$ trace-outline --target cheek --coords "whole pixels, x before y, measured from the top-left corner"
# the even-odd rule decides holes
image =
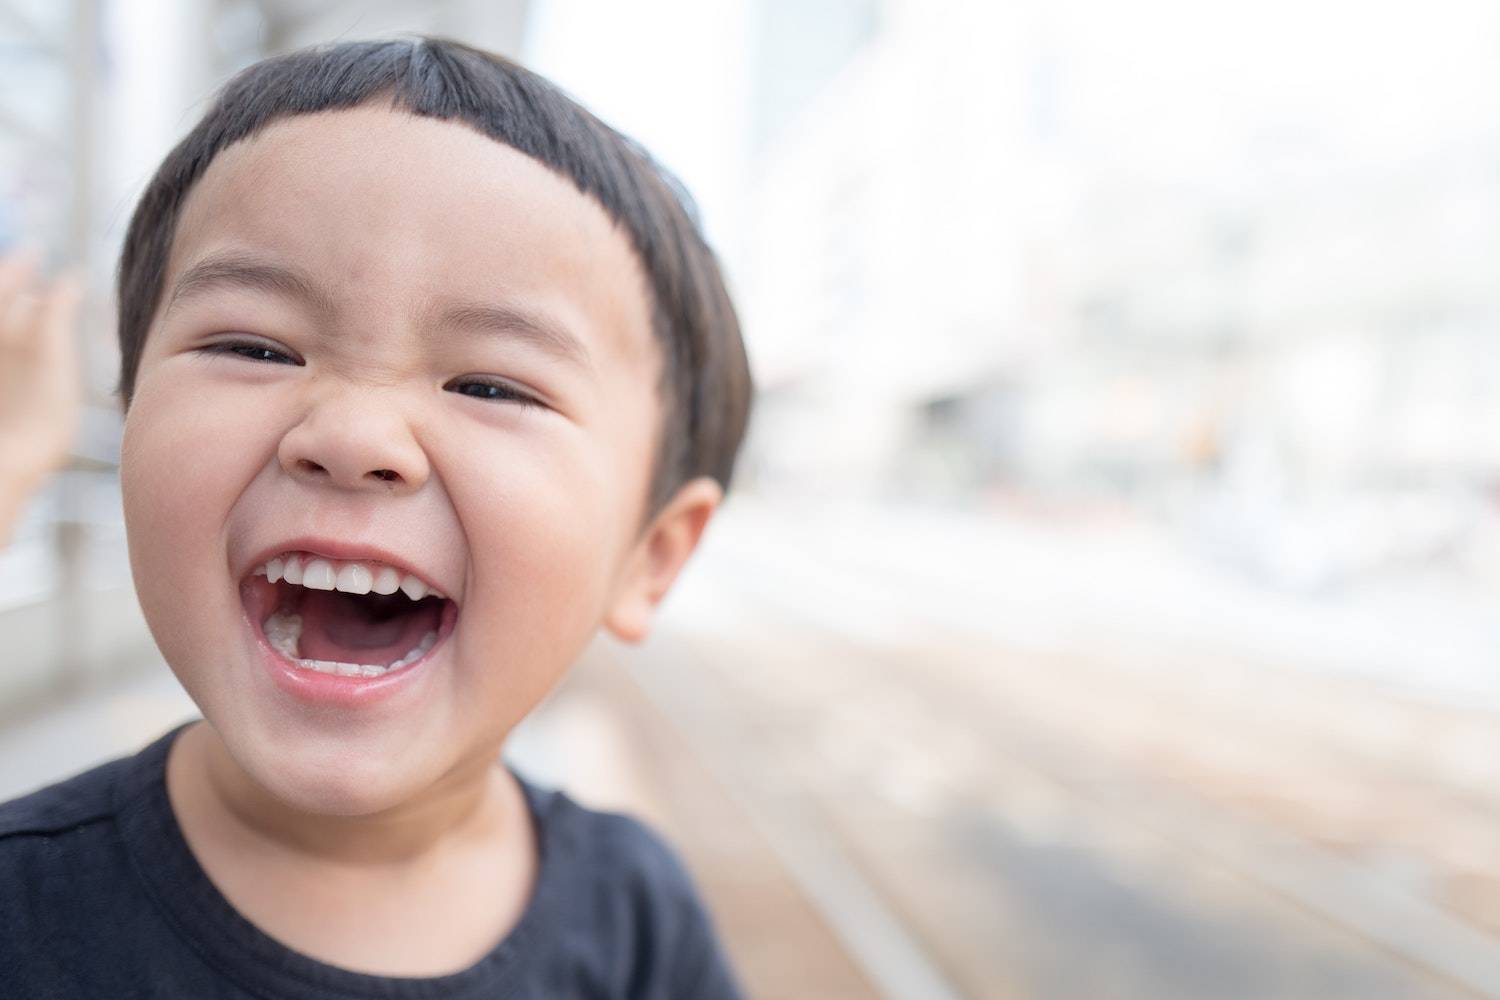
[[[227,514],[245,478],[237,464],[232,413],[243,412],[232,406],[205,405],[203,393],[174,388],[164,380],[145,380],[139,388],[127,417],[121,451],[121,486],[132,570],[142,608],[156,638],[176,666],[173,649],[213,621],[237,595],[229,584],[224,531]]]
[[[445,480],[467,537],[471,555],[468,605],[459,654],[479,669],[465,672],[459,682],[483,688],[469,692],[516,718],[547,692],[592,637],[601,616],[607,582],[618,547],[618,482],[599,442],[573,427],[553,435],[478,437],[445,450],[469,472]]]

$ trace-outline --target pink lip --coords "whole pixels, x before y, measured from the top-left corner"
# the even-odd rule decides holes
[[[255,638],[260,660],[280,688],[297,699],[322,706],[357,708],[385,701],[406,689],[427,672],[424,668],[445,645],[454,628],[458,607],[450,600],[443,605],[437,641],[421,658],[400,669],[378,677],[354,677],[328,674],[296,666],[268,644],[257,613],[247,613],[245,619]]]
[[[429,588],[436,590],[455,603],[452,587],[438,584],[426,573],[415,568],[403,557],[381,547],[310,536],[301,536],[285,540],[262,550],[246,565],[241,568],[239,575],[241,579],[272,558],[291,552],[303,552],[333,560],[348,561],[370,561],[384,563],[404,573],[408,573],[423,581]]]

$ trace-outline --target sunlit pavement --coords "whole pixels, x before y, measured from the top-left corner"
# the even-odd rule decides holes
[[[1500,728],[1491,712],[1457,707],[1442,684],[1395,684],[1388,664],[1339,663],[1329,648],[1267,660],[1267,648],[1293,648],[1287,634],[1249,643],[1221,623],[1202,620],[1170,641],[1156,640],[1097,595],[1110,555],[1042,547],[1052,565],[1037,564],[1034,538],[964,521],[939,529],[927,515],[808,510],[802,518],[746,506],[729,512],[667,616],[672,628],[636,660],[639,679],[756,812],[796,811],[802,837],[831,836],[897,923],[919,967],[878,968],[888,939],[851,930],[849,948],[891,995],[1059,997],[1429,997],[1500,994],[1500,784]],[[1180,594],[1160,586],[1169,556],[1161,552],[1117,602],[1164,619],[1185,608],[1236,607],[1225,593]],[[1272,597],[1237,611],[1275,623]],[[835,899],[825,913],[836,927],[847,917]],[[1095,545],[1109,544],[1108,532],[1082,529]],[[1368,609],[1337,608],[1346,624]],[[1001,621],[1031,609],[1034,620]]]
[[[925,514],[807,508],[795,516],[742,502],[714,523],[650,640],[639,649],[600,639],[572,678],[514,737],[507,754],[537,779],[565,785],[591,805],[631,809],[665,829],[699,879],[747,985],[761,997],[1500,997],[1500,729],[1489,707],[1464,708],[1451,681],[1473,679],[1458,641],[1432,683],[1396,683],[1397,657],[1373,667],[1333,648],[1302,649],[1318,619],[1180,566],[1107,528],[1080,528],[1070,544],[1049,533]],[[194,710],[161,667],[0,736],[0,796],[136,747]],[[1355,628],[1368,609],[1341,608],[1330,634]],[[1284,633],[1251,642],[1245,630],[1280,623]],[[1152,623],[1191,610],[1193,621]]]

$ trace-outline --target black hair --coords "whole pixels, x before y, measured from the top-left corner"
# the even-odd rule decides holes
[[[118,392],[128,408],[143,345],[157,311],[178,220],[188,193],[221,150],[290,115],[351,108],[388,96],[394,109],[466,125],[543,163],[597,201],[628,236],[649,283],[653,333],[663,353],[662,378],[657,388],[664,416],[646,503],[646,519],[654,516],[682,484],[697,476],[711,476],[727,492],[748,419],[753,387],[737,318],[715,256],[702,237],[691,198],[637,143],[600,121],[546,79],[503,57],[447,39],[421,36],[388,40],[344,42],[305,48],[258,62],[237,74],[220,89],[207,113],[163,161],[137,205],[126,233],[117,276],[121,366]]]

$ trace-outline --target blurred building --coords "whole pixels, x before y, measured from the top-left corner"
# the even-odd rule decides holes
[[[841,62],[792,113],[780,114],[756,154],[743,301],[764,396],[753,460],[760,475],[776,482],[799,481],[858,494],[884,492],[903,483],[906,453],[932,426],[922,415],[954,394],[985,391],[1027,348],[1023,320],[1025,233],[1021,225],[1035,117],[1026,83],[1035,61],[1021,51],[1023,19],[1006,5],[925,5],[869,2],[822,5],[765,4],[758,67],[758,101],[780,111],[782,64],[799,29],[828,28],[830,7],[847,13],[830,37]]]
[[[1370,106],[1400,86],[1380,56],[1418,58],[1446,39],[1456,68],[1429,81],[1434,99],[1500,91],[1493,62],[1456,43],[1478,29],[1468,8],[1442,11],[1355,61],[1346,79],[1325,80],[1333,54],[1309,46],[1276,67],[1292,81],[1277,94],[1272,71],[1242,65],[1276,36],[1189,54],[1124,15],[1082,6],[886,3],[762,4],[762,19],[800,22],[800,42],[763,31],[757,72],[773,82],[818,33],[839,61],[756,149],[745,301],[764,393],[752,466],[770,482],[837,494],[942,496],[963,502],[1019,494],[1065,504],[1104,503],[1165,517],[1246,565],[1289,583],[1321,584],[1391,562],[1452,557],[1494,522],[1500,412],[1500,287],[1490,278],[1500,237],[1500,139],[1478,109],[1427,118],[1403,104],[1381,121]],[[839,9],[862,28],[855,40],[826,10]]]

